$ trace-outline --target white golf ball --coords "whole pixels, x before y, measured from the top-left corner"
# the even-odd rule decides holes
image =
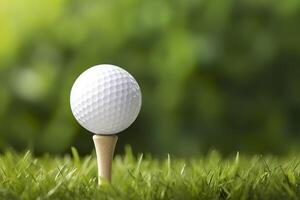
[[[93,133],[98,134],[105,134],[103,135],[115,134],[129,127],[136,119],[141,107],[141,102],[142,100],[140,88],[136,81],[128,72],[121,68],[110,64],[102,64],[90,68],[83,72],[75,81],[71,90],[70,99],[71,110],[74,116],[81,126]]]

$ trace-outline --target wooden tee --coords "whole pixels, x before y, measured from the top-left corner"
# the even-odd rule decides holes
[[[94,143],[96,151],[98,170],[98,184],[100,185],[104,182],[106,181],[111,182],[111,173],[112,163],[114,152],[115,147],[118,137],[115,135],[94,135],[93,138]]]

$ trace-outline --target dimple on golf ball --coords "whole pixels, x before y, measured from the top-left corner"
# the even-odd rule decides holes
[[[121,68],[110,64],[102,64],[90,68],[83,72],[75,81],[71,90],[70,99],[70,104],[72,112],[74,116],[81,126],[93,133],[106,135],[115,134],[129,127],[136,119],[141,107],[141,102],[142,100],[140,88],[136,81],[128,72]]]

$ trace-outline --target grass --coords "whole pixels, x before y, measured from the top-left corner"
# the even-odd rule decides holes
[[[213,151],[206,156],[187,160],[174,158],[168,155],[163,161],[143,155],[134,156],[128,147],[124,156],[115,156],[113,167],[113,184],[106,184],[101,187],[97,186],[95,155],[80,158],[76,150],[72,149],[72,156],[54,157],[47,155],[37,158],[33,157],[30,152],[19,154],[8,152],[0,155],[0,199],[81,199],[181,199],[296,199],[300,198],[300,156],[289,156],[281,158],[270,156],[254,156],[250,157],[237,154],[231,158],[222,158],[217,152]]]

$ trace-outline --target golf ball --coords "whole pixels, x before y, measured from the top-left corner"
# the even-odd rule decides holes
[[[70,104],[72,112],[74,116],[81,126],[93,133],[106,135],[115,134],[129,127],[136,119],[141,107],[141,102],[142,100],[140,88],[136,81],[128,72],[121,68],[110,64],[103,64],[101,65],[93,66],[85,71],[77,78],[72,87],[70,97]]]

